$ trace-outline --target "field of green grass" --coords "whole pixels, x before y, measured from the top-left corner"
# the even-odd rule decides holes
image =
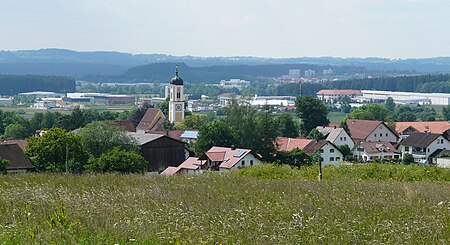
[[[339,112],[329,112],[328,114],[328,118],[331,124],[332,123],[339,124],[343,121],[347,114]]]
[[[249,168],[226,174],[211,173],[198,176],[176,176],[170,177],[139,175],[61,175],[45,174],[3,175],[0,179],[0,244],[23,244],[28,243],[51,244],[255,244],[446,244],[450,241],[450,170],[402,165],[360,165],[335,168],[329,167],[324,168],[324,181],[317,182],[317,167],[307,167],[297,170],[284,166],[265,165],[261,167]]]

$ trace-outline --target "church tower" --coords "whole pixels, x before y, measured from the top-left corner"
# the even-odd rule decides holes
[[[170,84],[170,88],[169,111],[169,121],[175,124],[176,125],[180,123],[184,120],[184,111],[185,113],[184,104],[184,83],[182,79],[178,76],[178,67],[176,67],[176,70],[175,77],[172,78]]]

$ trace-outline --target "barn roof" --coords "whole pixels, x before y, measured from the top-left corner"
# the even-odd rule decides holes
[[[130,120],[115,120],[112,122],[120,126],[126,130],[126,131],[131,132],[135,132],[136,130],[136,129],[133,124]]]
[[[157,125],[158,127],[158,123],[165,119],[165,117],[161,110],[154,108],[148,108],[146,112],[136,128],[137,129],[141,130],[148,131],[154,130]]]
[[[424,133],[418,132],[414,132],[411,134],[405,139],[401,142],[400,141],[400,145],[410,146],[418,148],[425,148],[429,146],[432,142],[438,138],[442,134]]]
[[[158,134],[149,134],[139,133],[129,132],[128,135],[132,137],[136,140],[139,145],[143,145],[158,139],[164,137],[164,135]]]
[[[295,138],[281,137],[277,137],[275,141],[276,141],[276,150],[279,151],[291,151],[297,148],[302,150],[309,144],[314,140],[302,138]]]
[[[0,145],[0,157],[1,159],[5,159],[9,161],[8,169],[30,169],[34,168],[30,161],[19,146],[18,144],[4,144]]]

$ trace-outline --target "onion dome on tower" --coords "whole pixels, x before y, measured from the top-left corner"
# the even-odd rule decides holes
[[[183,85],[184,83],[184,82],[178,75],[178,66],[176,66],[176,75],[172,78],[170,83],[174,85]]]

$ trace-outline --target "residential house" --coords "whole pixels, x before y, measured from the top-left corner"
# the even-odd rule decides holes
[[[7,167],[7,173],[24,173],[34,168],[32,164],[28,158],[18,144],[0,144],[0,159],[8,160],[9,161],[9,165]]]
[[[364,120],[348,119],[346,122],[352,139],[356,143],[363,141],[372,142],[390,142],[394,143],[398,142],[399,137],[396,132],[383,122],[382,121]]]
[[[335,145],[338,146],[347,145],[351,150],[354,146],[354,142],[348,134],[343,128],[331,127],[317,126],[316,129],[323,134],[326,139]]]
[[[185,143],[162,134],[155,134],[131,133],[127,133],[134,138],[138,143],[140,147],[140,152],[143,157],[148,161],[148,165],[147,172],[160,172],[164,170],[170,166],[177,167],[186,160],[189,156],[193,155],[186,147]]]
[[[427,132],[438,134],[443,134],[448,130],[450,129],[450,123],[447,121],[433,121],[431,122],[395,122],[395,128],[396,132],[400,135],[401,138],[405,138],[409,136],[411,133],[416,132],[428,133]]]
[[[450,168],[450,150],[448,149],[439,149],[434,152],[434,153],[430,155],[431,162],[434,164],[436,164],[436,166],[444,168]]]
[[[148,108],[146,112],[136,128],[136,132],[141,133],[145,133],[158,130],[165,120],[165,117],[161,110],[154,108]]]
[[[202,168],[207,168],[220,171],[221,172],[232,170],[245,166],[251,166],[258,165],[262,163],[261,158],[258,154],[254,153],[249,149],[244,149],[213,146],[213,147],[203,154],[198,160],[205,161]]]
[[[202,168],[201,170],[202,161],[201,161],[196,157],[189,157],[189,158],[177,167],[174,167],[170,166],[164,170],[161,174],[162,175],[171,176],[177,174],[199,174],[203,173]]]
[[[340,165],[343,160],[343,155],[337,147],[337,146],[327,140],[312,140],[310,139],[298,138],[278,137],[276,140],[276,151],[291,151],[295,149],[302,150],[309,154],[319,153],[321,158],[322,165]]]
[[[399,159],[400,155],[395,148],[390,142],[369,142],[364,141],[360,142],[357,142],[355,146],[353,147],[352,152],[353,158],[365,162],[372,161],[376,159]]]
[[[432,163],[430,156],[438,150],[446,149],[450,149],[450,141],[445,138],[442,134],[427,133],[417,132],[413,132],[407,138],[400,142],[398,149],[402,152],[402,159],[405,153],[412,154],[415,162],[424,163]]]

